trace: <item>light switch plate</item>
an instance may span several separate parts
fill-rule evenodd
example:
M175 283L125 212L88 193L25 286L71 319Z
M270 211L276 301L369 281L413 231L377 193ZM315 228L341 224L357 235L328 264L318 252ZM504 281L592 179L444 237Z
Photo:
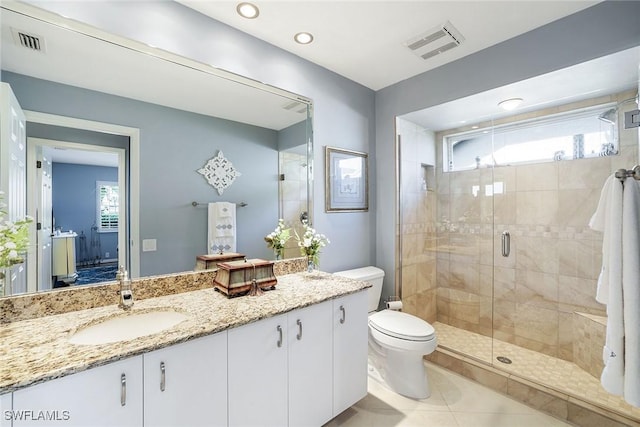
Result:
M157 249L156 243L156 239L143 239L142 242L142 250L143 252L156 251Z

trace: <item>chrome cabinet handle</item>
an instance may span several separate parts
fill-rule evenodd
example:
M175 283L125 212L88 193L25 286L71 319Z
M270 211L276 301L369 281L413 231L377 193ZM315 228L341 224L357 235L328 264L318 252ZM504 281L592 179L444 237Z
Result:
M121 406L125 406L126 404L126 376L123 372L121 375Z
M301 340L302 338L302 322L299 318L296 323L297 323L299 330L297 335L296 336L297 340Z
M510 234L507 230L502 233L502 256L507 258L510 254Z
M283 334L282 329L280 325L277 326L277 330L279 333L279 338L277 342L277 346L279 349L282 345L283 341Z
M339 323L344 324L346 319L346 311L343 305L341 305L340 308L341 314L342 312L342 316Z
M165 364L166 363L162 362L160 364L161 378L160 385L160 389L163 393L165 391L166 383L166 369Z

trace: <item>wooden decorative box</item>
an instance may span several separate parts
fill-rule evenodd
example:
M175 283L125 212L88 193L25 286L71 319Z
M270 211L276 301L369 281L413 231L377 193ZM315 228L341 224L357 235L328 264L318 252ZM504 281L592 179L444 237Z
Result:
M230 297L244 294L250 291L254 280L261 290L274 290L277 282L273 269L274 262L261 259L248 259L246 260L234 261L218 263L218 270L214 282L214 287L218 290Z
M228 252L230 253L216 254L200 255L196 257L196 263L195 270L205 270L217 268L218 263L240 260L244 260L245 255L240 253Z

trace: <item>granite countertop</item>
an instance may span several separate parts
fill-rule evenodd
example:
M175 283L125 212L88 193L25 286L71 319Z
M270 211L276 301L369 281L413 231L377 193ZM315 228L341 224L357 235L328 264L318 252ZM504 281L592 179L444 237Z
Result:
M290 274L278 277L277 289L268 291L259 297L243 296L230 299L211 288L136 301L132 309L126 312L116 305L107 306L43 317L0 325L0 338L3 350L0 354L0 394L8 393L22 388L105 364L232 328L365 289L369 287L368 283L320 272ZM170 309L187 314L187 320L159 333L130 340L98 345L80 345L69 343L69 337L87 325L111 317L144 313L160 308Z

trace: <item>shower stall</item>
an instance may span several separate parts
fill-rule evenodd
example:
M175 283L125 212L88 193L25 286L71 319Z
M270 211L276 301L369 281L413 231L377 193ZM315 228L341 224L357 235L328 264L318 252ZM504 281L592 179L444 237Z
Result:
M601 266L602 234L589 228L589 221L597 205L605 179L620 168L629 169L638 163L638 129L623 129L624 112L639 108L634 101L637 93L637 86L617 93L515 115L486 117L475 123L434 131L419 123L419 114L409 114L396 119L397 210L396 293L402 296L404 310L422 318L435 326L439 347L430 359L579 425L600 425L604 422L640 423L640 410L605 392L599 384L606 323L606 307L595 300L597 281ZM559 148L555 140L543 149L547 131L540 126L563 127L558 114L575 110L574 123L589 115L589 124L579 123L585 131L572 133L573 138ZM528 148L523 132L536 144ZM581 419L585 407L590 411L587 421Z

